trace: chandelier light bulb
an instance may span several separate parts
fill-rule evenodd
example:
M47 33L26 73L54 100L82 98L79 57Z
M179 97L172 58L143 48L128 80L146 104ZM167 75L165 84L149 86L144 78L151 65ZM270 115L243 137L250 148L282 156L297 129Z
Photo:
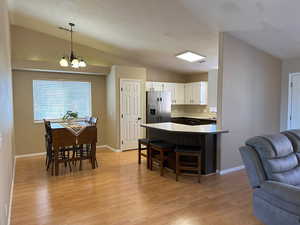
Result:
M69 65L67 59L64 57L62 57L59 63L60 63L60 66L64 67L68 67Z
M84 60L82 58L79 63L79 67L86 67L87 66Z
M71 63L72 67L75 68L79 68L79 60L76 58L74 58Z

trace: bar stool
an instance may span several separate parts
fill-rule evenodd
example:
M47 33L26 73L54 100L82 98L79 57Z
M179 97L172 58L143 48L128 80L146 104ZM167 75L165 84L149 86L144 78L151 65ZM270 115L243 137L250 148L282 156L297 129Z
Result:
M138 164L141 164L141 158L142 156L146 158L147 158L147 168L149 168L149 158L148 160L149 152L149 148L150 140L146 138L142 138L144 139L139 139L138 142ZM143 152L143 150L146 150L146 153ZM142 147L142 145L145 146L147 147Z
M201 149L198 148L200 147L182 146L176 146L175 150L176 156L176 181L178 181L178 176L182 174L183 175L193 176L197 176L198 177L198 181L200 184L201 174ZM197 161L196 163L190 162L185 162L182 160L181 159L182 156L193 157L195 157ZM194 172L196 171L198 173L183 173L181 172L182 170L188 172Z
M173 151L175 146L172 144L162 141L159 142L151 142L149 148L149 154L150 166L150 170L154 169L153 168L153 161L157 162L159 164L160 170L160 175L163 176L164 170L164 163L168 158L169 157L165 154ZM156 151L157 152L160 154L157 154L158 158L154 157Z
M149 168L149 161L150 163L149 156L149 148L150 142L159 142L159 140L151 140L147 138L143 138L138 140L138 164L141 164L141 158L142 156L146 158L147 160L147 168ZM143 151L146 150L146 153ZM144 146L146 147L141 147Z

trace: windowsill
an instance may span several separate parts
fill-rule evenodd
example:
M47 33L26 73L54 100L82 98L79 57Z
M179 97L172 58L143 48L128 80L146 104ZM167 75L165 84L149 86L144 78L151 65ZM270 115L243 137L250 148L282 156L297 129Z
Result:
M61 123L65 122L64 120L60 119L48 119L50 120L46 120L51 122L54 123ZM42 120L34 120L34 124L40 124L45 122ZM85 118L80 118L72 121L77 122L85 121Z

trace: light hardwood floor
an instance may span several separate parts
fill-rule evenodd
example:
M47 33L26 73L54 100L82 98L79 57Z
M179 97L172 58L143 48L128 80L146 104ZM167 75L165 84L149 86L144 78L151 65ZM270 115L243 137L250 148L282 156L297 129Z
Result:
M71 173L67 170L61 169L62 176L52 177L44 170L44 161L42 156L37 157L17 159L11 225L121 225L227 225L261 225L252 214L251 203L251 191L244 171L235 172L227 175L221 176L216 175L204 177L201 184L197 184L197 179L193 177L180 177L179 182L175 182L175 175L167 171L164 177L160 177L158 171L148 171L144 160L141 165L137 165L137 151L132 151L120 153L115 153L108 150L98 150L97 157L100 165L98 169L92 171L89 164L84 164L83 170Z

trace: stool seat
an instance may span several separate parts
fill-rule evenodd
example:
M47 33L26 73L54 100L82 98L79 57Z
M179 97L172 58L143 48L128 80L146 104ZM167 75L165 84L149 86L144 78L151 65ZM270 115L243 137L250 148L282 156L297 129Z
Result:
M162 141L154 141L149 143L152 145L150 146L163 149L172 149L176 146L175 145Z
M138 140L141 144L145 144L145 145L150 143L150 140L147 138L143 138Z
M145 145L156 142L161 142L161 140L156 139L142 138L137 140L140 142L140 143Z
M201 154L201 148L198 146L187 146L177 145L175 149L175 152L191 153L197 153Z

